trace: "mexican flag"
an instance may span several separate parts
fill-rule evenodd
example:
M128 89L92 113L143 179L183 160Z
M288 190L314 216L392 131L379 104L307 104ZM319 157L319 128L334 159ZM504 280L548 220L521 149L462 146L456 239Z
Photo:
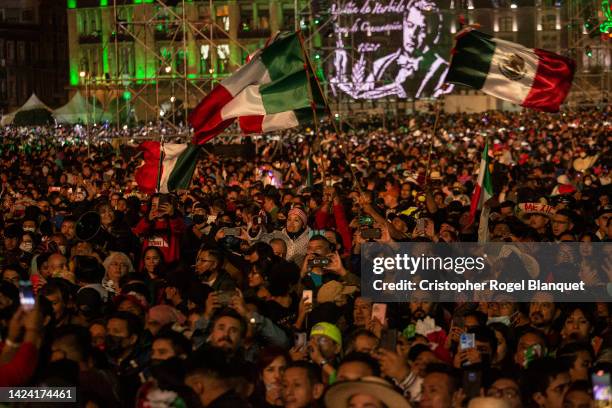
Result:
M474 221L477 210L482 209L485 202L493 196L493 189L492 178L489 166L490 165L489 148L488 139L482 154L477 184L476 185L471 198L471 205L469 217L470 223Z
M570 90L576 65L573 60L544 50L527 48L522 45L499 39L469 28L457 35L456 45L453 50L451 63L445 82L463 85L480 90L495 97L515 103L525 107L548 112L557 112Z
M201 101L191 114L189 120L194 130L193 144L203 144L220 133L239 118L239 126L244 133L262 133L294 127L305 121L312 121L314 108L322 112L326 106L315 77L308 63L298 33L277 35L264 49L257 51L245 65L240 68L231 76L222 81Z
M155 193L157 190L159 176L159 193L168 193L174 190L184 188L188 188L194 172L199 151L199 146L188 144L181 144L167 143L162 145L156 141L145 141L139 146L139 150L143 151L144 163L135 171L135 178L140 190L145 193Z

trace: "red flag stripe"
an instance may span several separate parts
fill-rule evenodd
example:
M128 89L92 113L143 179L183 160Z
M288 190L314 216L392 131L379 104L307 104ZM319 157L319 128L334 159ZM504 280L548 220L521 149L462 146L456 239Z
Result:
M243 133L247 134L256 133L262 133L263 129L264 115L252 115L248 116L243 116L239 117L239 125Z
M231 124L234 120L233 118L225 120L221 117L221 110L227 103L233 99L232 95L223 85L218 85L204 98L192 112L189 118L189 122L195 130L193 137L193 143L198 144L202 144L219 134Z
M539 58L537 70L531 89L526 98L521 105L528 108L533 108L549 112L558 112L560 107L570 90L575 70L575 62L570 59L548 51L539 49L533 49Z
M139 146L139 150L143 151L143 157L144 161L143 165L136 169L135 175L135 179L141 191L149 194L154 193L157 187L157 182L160 154L160 146L159 142L153 141L145 141Z

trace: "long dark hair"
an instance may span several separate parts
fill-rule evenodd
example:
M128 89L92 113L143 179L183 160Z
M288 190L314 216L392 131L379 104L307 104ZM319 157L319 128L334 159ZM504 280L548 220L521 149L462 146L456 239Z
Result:
M141 272L148 274L145 270L145 259L146 253L150 250L156 252L160 259L160 261L153 272L153 275L158 278L164 278L166 271L167 267L164 255L162 251L158 247L154 246L147 246L144 250L142 254L142 267Z

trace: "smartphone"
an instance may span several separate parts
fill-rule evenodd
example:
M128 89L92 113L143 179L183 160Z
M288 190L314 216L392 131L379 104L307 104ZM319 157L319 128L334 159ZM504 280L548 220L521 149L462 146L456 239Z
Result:
M610 373L604 372L603 370L599 370L591 374L592 383L593 391L593 396L595 403L595 408L612 408L612 399L611 378Z
M32 310L35 304L35 299L33 291L32 284L29 280L19 280L19 289L20 303L23 309L27 311Z
M396 352L397 340L398 334L396 329L390 329L384 331L381 335L379 346L381 348L389 351Z
M427 221L425 218L418 218L416 224L416 230L417 234L424 234L426 233Z
M473 333L462 333L460 336L460 350L465 350L475 348L475 334Z
M311 290L303 290L302 297L302 299L306 299L305 303L309 303L312 304L313 302L313 291Z
M382 230L379 228L362 228L360 231L362 238L367 239L374 239L372 240L380 239L382 236Z
M237 227L233 228L224 228L225 237L226 236L240 236L241 232L241 228L240 227Z
M463 373L462 384L463 382L463 389L465 393L467 398L470 399L480 396L480 390L482 386L482 372L479 370L464 370Z
M371 317L372 319L376 318L381 324L385 323L387 308L387 304L383 303L374 303L372 306L372 312Z
M294 337L295 347L299 349L305 347L307 343L307 334L303 332L299 332L294 334Z
M219 302L224 306L230 305L229 304L232 298L235 294L235 291L218 291L217 293Z

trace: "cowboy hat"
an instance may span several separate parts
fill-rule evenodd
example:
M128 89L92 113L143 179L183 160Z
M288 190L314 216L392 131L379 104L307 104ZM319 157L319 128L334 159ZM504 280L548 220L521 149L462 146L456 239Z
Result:
M555 214L555 209L551 206L546 204L538 203L521 203L516 206L516 210L517 216L521 221L525 223L529 221L529 216L533 214L537 214L542 215L549 218Z
M583 172L587 170L593 166L599 157L599 154L595 154L594 156L581 156L573 161L573 167L576 171Z
M410 408L411 404L386 381L377 377L368 376L354 381L343 381L333 384L327 391L324 396L324 402L326 407L341 408L348 408L350 400L357 394L366 394L374 397L380 401L388 407L399 408Z

